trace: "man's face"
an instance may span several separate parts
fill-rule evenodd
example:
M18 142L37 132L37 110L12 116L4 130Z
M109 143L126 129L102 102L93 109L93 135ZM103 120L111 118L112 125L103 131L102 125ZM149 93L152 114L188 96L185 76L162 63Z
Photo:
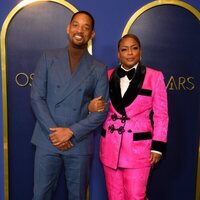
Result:
M79 13L81 14L77 14L72 21L67 27L67 33L69 38L69 42L75 47L79 48L83 48L83 47L87 46L88 41L93 38L95 34L93 30L92 29L92 21L89 16L83 13Z

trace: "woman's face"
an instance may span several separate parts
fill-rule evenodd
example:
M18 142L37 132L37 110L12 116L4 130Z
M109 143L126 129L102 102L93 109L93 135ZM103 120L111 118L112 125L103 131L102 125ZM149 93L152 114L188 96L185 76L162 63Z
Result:
M118 51L118 56L119 60L125 69L129 69L131 68L140 61L141 53L141 49L139 45L135 39L131 37L128 37L121 40Z

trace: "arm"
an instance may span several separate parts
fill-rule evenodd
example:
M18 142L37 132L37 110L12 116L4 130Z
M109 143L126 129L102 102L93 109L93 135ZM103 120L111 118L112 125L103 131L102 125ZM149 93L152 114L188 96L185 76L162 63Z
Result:
M153 138L151 156L151 160L152 164L157 163L160 159L162 154L165 150L166 143L167 139L168 123L169 119L168 118L168 108L167 97L166 86L165 86L163 74L160 71L158 77L156 80L155 89L154 87L153 96L153 121L154 125Z
M108 109L108 103L105 108L102 112L93 112L88 115L87 116L87 117L80 121L76 123L69 127L72 131L74 135L75 140L78 142L79 142L85 138L90 132L94 130L103 123L107 115ZM108 93L109 87L107 75L107 70L105 67L104 69L97 73L98 74L98 78L95 89L94 94L95 98L100 96L106 101L104 102L108 102L108 98L109 94Z
M103 100L101 96L100 96L98 97L97 97L91 100L89 104L88 103L88 108L89 112L100 112L104 111L105 108L107 103Z
M47 78L48 73L46 72L48 72L47 67L48 69L48 62L47 64L46 54L44 53L41 57L38 63L34 74L34 78L31 89L31 105L34 113L38 122L43 130L44 133L48 136L50 132L49 128L51 127L55 127L57 126L49 110L47 103L47 84L48 76Z

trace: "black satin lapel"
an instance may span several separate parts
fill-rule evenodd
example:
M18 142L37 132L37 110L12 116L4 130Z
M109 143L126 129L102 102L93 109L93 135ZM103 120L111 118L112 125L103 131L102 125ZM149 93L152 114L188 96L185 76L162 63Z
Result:
M118 113L123 114L121 115L125 115L125 110L124 108L122 99L121 94L120 83L120 79L117 74L117 69L119 68L115 69L111 75L109 83L109 91L110 99L112 103L112 104Z
M136 71L135 75L130 83L130 84L125 94L124 93L123 102L124 107L127 107L128 106L134 101L138 94L143 84L144 79L146 72L146 67L142 65L139 62L139 64Z

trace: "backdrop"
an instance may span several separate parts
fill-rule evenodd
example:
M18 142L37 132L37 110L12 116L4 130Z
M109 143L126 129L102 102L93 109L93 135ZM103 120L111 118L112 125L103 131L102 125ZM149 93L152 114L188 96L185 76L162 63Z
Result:
M117 43L122 34L129 32L134 33L140 37L143 51L142 62L144 64L163 71L168 91L170 122L168 139L167 152L159 165L152 170L148 186L149 200L160 200L195 199L196 179L198 155L199 127L199 89L200 79L198 75L200 71L199 67L200 61L198 49L200 45L200 28L199 24L200 16L200 2L189 0L185 3L181 1L152 1L142 0L138 2L128 0L92 1L86 0L81 2L77 0L65 1L56 0L48 1L40 1L23 4L18 1L4 1L0 3L0 21L2 25L1 40L1 59L2 71L3 101L4 105L1 117L1 128L4 124L4 132L1 136L0 144L2 148L0 152L0 199L7 199L16 200L26 200L32 198L33 174L33 165L34 147L29 143L32 133L35 120L31 110L29 96L34 67L41 52L45 49L64 47L67 40L65 28L69 21L72 14L77 10L86 10L92 13L96 20L96 36L93 42L93 54L111 68L117 65ZM97 131L95 141L96 145L91 173L90 200L107 200L103 171L98 156L99 135ZM9 153L5 150L9 162L9 187L7 192L6 183L4 191L3 164L3 137L8 135ZM55 195L55 199L64 200L66 196L64 189L64 181L61 177L60 183ZM5 129L6 121L9 128Z

